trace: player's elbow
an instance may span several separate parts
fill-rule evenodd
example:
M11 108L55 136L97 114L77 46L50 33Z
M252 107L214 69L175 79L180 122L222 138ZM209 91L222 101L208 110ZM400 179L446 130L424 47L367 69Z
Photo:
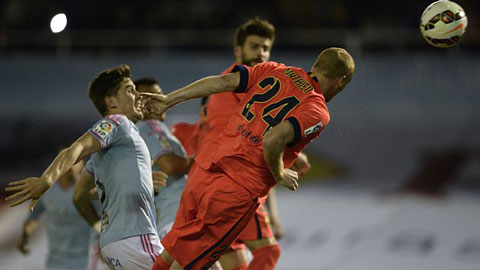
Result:
M168 175L172 175L186 173L187 169L187 159L183 157L179 157L174 155L165 155L160 157L157 161L157 164L161 171L167 174Z
M74 205L78 207L80 205L86 201L86 196L85 192L80 191L75 189L73 197L73 201Z
M276 148L280 143L280 142L272 132L267 132L264 137L262 142L263 146L264 149L267 150Z

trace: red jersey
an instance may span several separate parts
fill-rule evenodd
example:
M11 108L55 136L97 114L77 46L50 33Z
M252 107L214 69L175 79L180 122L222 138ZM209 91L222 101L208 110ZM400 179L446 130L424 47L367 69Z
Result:
M294 162L303 148L316 137L329 121L330 117L324 98L320 91L320 86L316 78L300 68L290 67L274 62L259 63L253 67L238 65L233 68L232 72L240 71L240 83L238 89L234 92L244 92L244 95L229 117L228 123L221 132L217 132L216 137L206 145L201 146L202 150L195 160L203 169L208 169L214 166L221 168L236 182L250 191L254 196L259 197L267 195L270 189L276 183L264 159L262 142L264 134L271 128L283 121L290 121L294 129L294 140L284 149L284 162L285 168L289 168ZM211 111L207 110L207 118ZM213 109L217 104L211 104Z
M197 139L200 133L200 121L196 123L191 123L181 122L174 125L170 128L173 135L180 141L186 152L188 156L192 156L196 155L198 148L198 141Z
M227 124L234 110L242 98L244 94L242 93L226 92L222 93L210 95L206 104L206 109L201 112L202 114L201 119L195 124L191 124L182 122L173 125L171 129L173 134L179 139L189 156L193 156L200 152L203 148L219 134ZM229 74L236 64L233 64L220 74ZM204 118L205 122L201 123Z
M224 92L222 93L210 95L206 104L206 121L208 129L198 140L198 153L199 153L212 141L219 135L228 123L230 118L238 104L244 95L243 93ZM229 74L236 65L237 64L233 64L220 74Z

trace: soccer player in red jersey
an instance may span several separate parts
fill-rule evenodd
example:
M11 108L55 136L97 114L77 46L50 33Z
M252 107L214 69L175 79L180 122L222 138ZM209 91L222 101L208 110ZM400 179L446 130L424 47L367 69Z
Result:
M298 188L298 174L289 168L306 145L319 135L330 119L326 103L346 87L351 80L354 72L354 60L346 50L339 48L329 48L319 54L310 72L294 67L272 62L258 64L253 67L238 65L233 68L232 73L224 75L206 77L167 95L152 96L144 107L145 113L159 115L168 108L186 100L228 91L245 92L244 96L235 109L227 125L218 136L200 151L196 159L197 164L185 188L173 228L161 241L166 250L157 258L153 269L202 269L208 269L228 248L252 218L259 204L259 198L267 195L272 187L277 183L286 187L293 191Z
M276 241L284 234L280 225L276 203L275 193L273 189L268 198L261 198L261 204L253 218L235 242L219 260L224 270L241 270L249 268L255 270L268 270L273 269L280 256L280 247ZM172 131L181 142L190 156L195 155L219 134L227 124L235 108L243 97L241 93L226 92L203 98L200 119L197 124L179 123L172 127ZM234 44L235 62L221 73L226 74L231 72L235 65L240 64L251 66L268 61L275 37L275 27L266 20L262 20L257 17L249 20L236 29ZM308 159L304 158L297 162L298 168L308 168ZM249 265L245 247L252 252L253 257ZM265 211L263 204L266 204L269 211Z

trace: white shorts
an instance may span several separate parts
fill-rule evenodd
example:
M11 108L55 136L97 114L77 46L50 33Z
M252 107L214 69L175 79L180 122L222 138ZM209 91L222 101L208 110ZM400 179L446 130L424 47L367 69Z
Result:
M134 270L138 269L147 270L151 270L156 258L164 249L156 234L148 234L146 235L140 235L127 238L108 244L101 249L102 255L110 269L119 270Z

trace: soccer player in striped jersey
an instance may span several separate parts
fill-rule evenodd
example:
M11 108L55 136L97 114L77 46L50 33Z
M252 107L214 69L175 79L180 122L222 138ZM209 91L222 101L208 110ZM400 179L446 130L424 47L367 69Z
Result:
M144 113L159 115L172 106L187 100L228 91L243 92L245 94L236 107L227 125L216 138L201 150L195 160L196 166L190 176L182 196L179 209L172 229L161 241L165 249L157 258L153 270L178 269L207 269L223 254L250 221L259 205L259 198L266 196L275 184L279 184L293 191L298 187L298 173L289 169L305 146L318 136L331 119L326 103L345 88L352 78L354 71L354 60L346 50L339 48L330 48L321 52L315 61L310 72L297 67L287 66L274 62L261 63L254 66L236 65L229 74L204 78L166 95L152 96L144 108Z
M150 152L151 158L153 162L153 170L165 172L168 176L165 187L156 194L155 199L157 210L157 227L159 238L162 239L171 228L173 224L179 206L181 195L185 187L187 179L187 173L194 159L186 156L186 152L180 142L170 131L170 130L164 122L166 118L166 112L158 119L148 119L148 116L136 124L142 137L145 141ZM135 81L136 88L139 93L148 93L163 94L162 90L158 82L152 78L143 78ZM217 263L209 270L221 269Z
M91 155L89 162L93 175L102 207L102 213L100 229L100 245L102 254L111 269L151 269L156 256L162 249L157 234L153 194L152 172L149 152L134 123L143 118L142 107L140 97L131 78L130 69L126 64L101 72L89 85L89 97L103 118L70 146L60 152L50 165L40 177L33 177L10 183L5 191L15 191L6 200L20 198L11 205L15 206L32 198L31 210L42 194L51 187L53 183L72 167L76 163ZM92 225L93 220L86 220Z
M168 232L173 224L180 200L181 194L186 184L187 178L187 173L193 159L187 157L184 149L179 141L170 131L168 127L164 122L167 113L164 113L159 120L145 118L136 124L140 134L146 143L153 161L153 171L162 171L168 175L166 186L156 194L155 200L157 208L157 224L158 234L160 239ZM163 94L160 86L156 80L152 78L143 78L134 82L138 93L146 92L149 93Z

